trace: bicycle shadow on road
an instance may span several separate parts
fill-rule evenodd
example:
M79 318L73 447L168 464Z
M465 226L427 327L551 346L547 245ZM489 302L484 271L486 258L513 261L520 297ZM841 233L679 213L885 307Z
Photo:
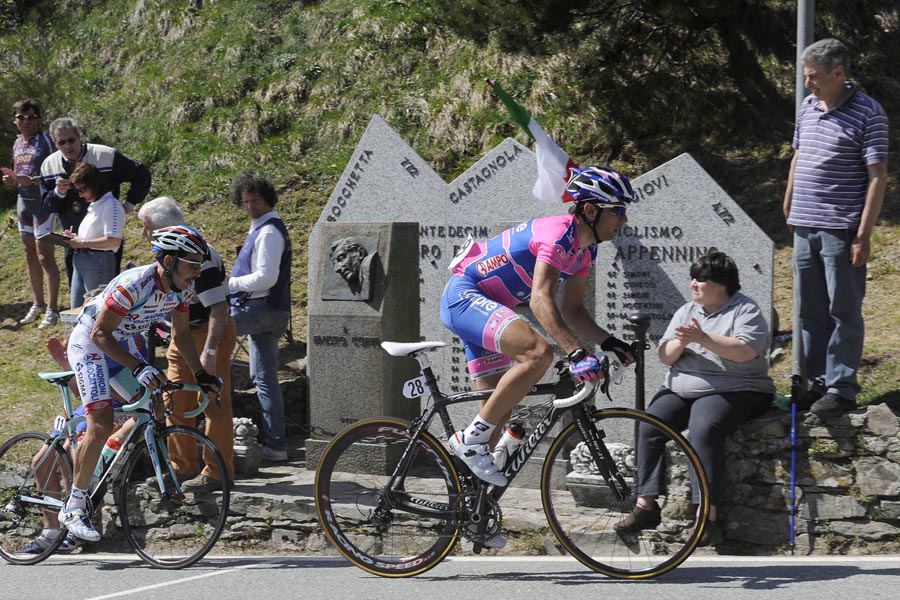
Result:
M351 567L344 558L336 557L310 557L276 556L267 555L258 557L250 556L218 556L211 558L204 558L200 562L177 572L199 575L205 572L215 572L225 569L264 568L268 569L327 568L336 568L347 569ZM82 561L85 566L93 565L97 571L113 572L134 569L144 569L155 572L159 570L143 562L139 559L131 560L114 560L104 561L98 557L94 559ZM78 561L70 559L63 563L70 565Z
M658 578L646 580L624 580L607 577L599 573L583 572L540 573L519 571L439 577L422 575L416 579L429 579L433 581L482 581L553 582L565 586L607 583L611 584L686 585L723 589L734 588L754 590L774 590L801 583L817 583L846 579L857 575L898 577L900 568L879 568L874 564L867 568L826 563L812 564L753 566L730 565L726 566L682 566Z

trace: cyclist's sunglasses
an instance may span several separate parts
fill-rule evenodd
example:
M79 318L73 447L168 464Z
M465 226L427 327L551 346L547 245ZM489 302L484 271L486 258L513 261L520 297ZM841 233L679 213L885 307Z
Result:
M607 210L611 211L613 215L620 218L626 216L626 212L627 210L625 206L615 206L611 207L607 207Z

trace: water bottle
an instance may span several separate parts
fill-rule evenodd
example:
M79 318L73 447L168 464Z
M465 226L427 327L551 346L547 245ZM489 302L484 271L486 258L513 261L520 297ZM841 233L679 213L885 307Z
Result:
M508 425L503 435L498 442L492 454L496 467L502 470L507 464L509 459L518 449L523 443L526 432L524 425L518 421L512 421Z
M109 437L102 451L101 450L100 458L94 470L94 476L99 480L105 472L121 448L121 444L115 437Z

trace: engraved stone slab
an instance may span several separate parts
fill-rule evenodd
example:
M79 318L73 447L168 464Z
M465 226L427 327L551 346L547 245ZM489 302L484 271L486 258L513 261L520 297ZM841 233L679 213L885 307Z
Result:
M401 220L418 222L418 244L404 250L415 255L419 269L421 324L419 339L444 341L452 346L432 354L432 365L445 393L469 388L462 346L442 325L439 315L439 298L450 274L446 268L468 235L484 240L500 228L542 216L565 213L569 205L544 205L530 195L537 169L533 152L515 139L506 139L448 185L380 116L374 116L335 188L310 238L310 264L318 264L319 240L324 224ZM615 242L601 244L588 307L598 315L598 322L618 336L630 340L626 317L637 311L651 314L650 338L657 340L674 312L689 299L689 263L713 247L725 252L737 260L744 292L758 301L767 317L772 311L773 243L690 156L684 154L638 178L631 173L639 201L629 209L629 222ZM655 346L648 351L646 387L648 396L659 386L665 370L655 358ZM613 395L617 405L633 405L633 378L627 375L622 386L614 386ZM453 411L458 425L478 409ZM310 269L310 290L314 290L318 271Z

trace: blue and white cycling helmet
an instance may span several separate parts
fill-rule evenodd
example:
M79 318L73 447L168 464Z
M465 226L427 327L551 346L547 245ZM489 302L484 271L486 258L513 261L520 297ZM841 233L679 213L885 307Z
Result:
M565 190L576 204L591 202L607 206L624 206L635 200L635 194L628 178L613 168L591 166L581 169L574 169L573 173L566 186Z

